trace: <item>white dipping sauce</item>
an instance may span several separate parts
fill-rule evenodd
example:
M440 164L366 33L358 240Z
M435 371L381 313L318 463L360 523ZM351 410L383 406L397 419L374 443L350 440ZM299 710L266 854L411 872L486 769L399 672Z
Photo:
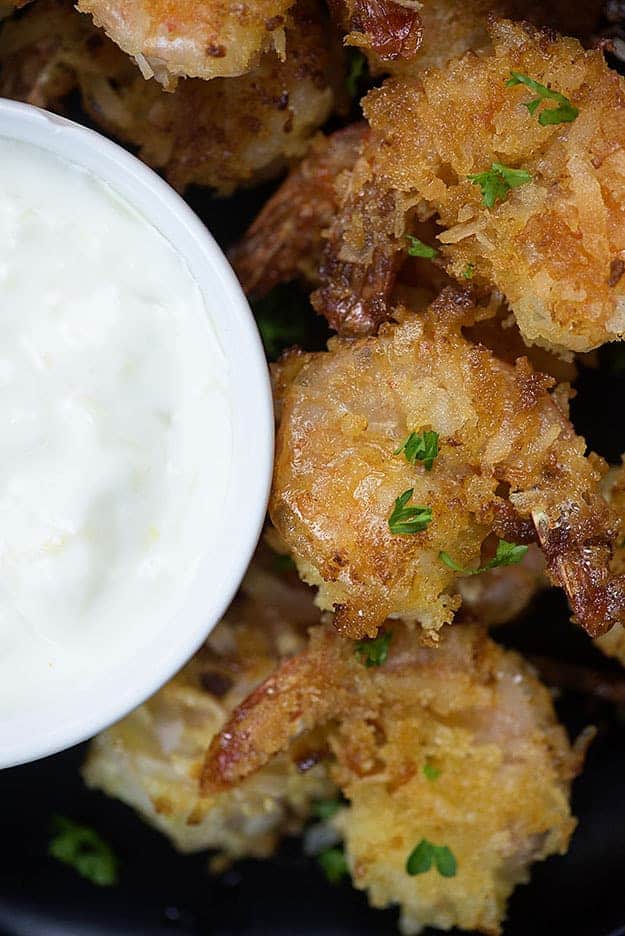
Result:
M94 176L34 146L0 139L0 715L43 705L65 686L87 686L92 675L133 657L177 610L222 517L231 456L227 368L199 288L178 252L157 230Z

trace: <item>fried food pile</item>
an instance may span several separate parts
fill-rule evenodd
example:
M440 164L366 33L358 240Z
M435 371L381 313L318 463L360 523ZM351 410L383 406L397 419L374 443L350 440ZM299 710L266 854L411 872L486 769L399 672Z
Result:
M266 310L258 318L272 366L277 433L274 476L264 540L230 609L191 661L150 700L93 740L83 772L86 783L130 805L183 852L210 850L215 873L240 857L269 857L285 836L299 835L331 879L348 876L374 907L397 906L401 932L416 933L426 926L500 933L514 886L529 879L532 863L567 850L574 827L570 790L592 731L570 739L533 664L497 643L510 620L522 630L537 594L558 588L572 619L604 653L625 665L625 472L589 450L569 411L580 375L605 363L593 350L625 336L625 87L601 24L614 19L599 2L484 0L245 0L241 3L139 0L15 0L0 9L0 94L90 122L137 153L182 192L198 185L221 197L282 175L257 198L257 215L228 252L246 294ZM562 661L558 655L532 658L547 681L591 692L602 676Z
M283 28L288 55L283 61L271 52L259 59L254 68L239 78L207 80L191 79L179 83L176 90L168 94L156 81L146 81L134 63L85 16L77 14L70 0L37 0L17 19L7 21L0 34L0 95L68 114L74 92L79 94L82 108L95 125L136 150L145 162L164 173L169 182L181 191L191 184L207 186L226 196L239 186L257 183L278 173L289 160L302 156L312 135L336 109L341 110L345 100L342 53L337 39L328 39L328 17L314 0L301 0L284 19Z
M313 626L307 639L305 627L319 619L310 594L295 583L294 573L270 573L259 558L252 565L239 598L192 662L150 701L95 740L83 772L87 783L129 803L185 852L211 847L223 858L269 855L280 835L296 833L319 801L336 803L330 825L343 843L354 886L368 891L373 906L401 905L403 932L416 932L425 924L497 930L510 891L527 876L530 863L565 850L574 825L569 806L570 782L580 766L581 752L571 747L555 717L550 697L518 655L500 649L477 624L449 628L439 649L423 648L414 631L399 623L388 623L388 657L384 665L368 669L353 647L326 624ZM413 878L404 870L408 856L421 839L446 845L459 867L453 881L434 873ZM201 790L198 784L206 742L213 741L204 764ZM475 806L469 814L462 807L469 799Z

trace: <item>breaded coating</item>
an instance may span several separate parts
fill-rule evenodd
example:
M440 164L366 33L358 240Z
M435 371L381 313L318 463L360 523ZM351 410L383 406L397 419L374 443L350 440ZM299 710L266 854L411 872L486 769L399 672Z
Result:
M389 293L387 278L374 272L398 269L397 252L405 250L413 213L434 212L444 230L439 236L441 256L449 273L463 283L468 269L474 285L499 289L512 309L525 340L562 351L588 351L625 333L625 227L621 221L625 210L625 124L622 119L625 102L623 79L608 68L600 51L584 51L576 39L556 39L527 25L498 21L491 25L492 53L469 53L440 69L430 69L413 79L390 80L367 96L363 110L374 132L353 172L353 183L343 185L342 209L330 232L325 284L316 296L316 307L349 333L373 332L384 316L384 299ZM513 72L563 94L579 112L566 122L540 124L540 117L559 106L553 99L541 99L538 110L531 104L535 93L523 84L507 86ZM468 177L492 171L493 164L522 173L515 185L487 208L480 185ZM376 288L360 289L373 278Z
M87 784L120 799L137 810L145 820L165 834L180 851L187 852L210 848L218 850L224 859L250 855L262 857L270 855L281 836L299 831L308 815L312 800L333 794L334 788L321 765L302 773L287 753L229 793L204 797L199 794L198 780L207 742L219 731L236 705L264 679L282 659L300 651L306 643L306 628L320 620L307 589L296 581L295 573L272 574L258 558L252 565L236 601L200 651L178 675L145 704L93 740L83 772Z
M367 669L355 656L353 645L339 637L328 627L314 630L308 650L283 665L236 710L220 735L214 738L204 766L203 783L207 791L219 791L238 784L288 746L301 730L326 725L334 761L329 771L349 802L333 821L344 837L346 857L355 886L366 891L373 907L399 904L403 933L418 933L423 926L458 927L498 934L508 898L516 884L528 880L530 863L566 850L574 825L569 806L570 781L580 767L581 753L570 748L564 730L556 721L550 696L517 654L502 650L488 638L482 628L461 625L447 629L438 649L421 647L415 633L394 622L387 662ZM458 865L454 876L442 877L434 868L412 877L406 872L406 860L422 839L450 849Z
M262 54L268 51L284 59L286 14L293 5L293 0L248 0L238 4L218 0L78 0L77 8L83 13L91 14L96 25L103 28L109 37L126 53L134 58L146 78L154 76L166 87L172 87L178 77L195 77L203 79L241 76L256 67Z
M40 0L18 21L8 21L0 35L0 94L62 111L69 92L78 87L84 108L98 126L138 150L141 159L161 171L179 191L192 184L209 186L224 196L240 185L254 184L279 172L286 162L305 153L310 138L343 98L343 56L337 42L328 37L329 20L312 0L301 0L286 21L287 58L283 63L273 55L266 55L253 73L240 78L207 81L188 79L172 94L165 93L155 82L146 82L127 57L68 2L61 0Z
M332 221L337 209L336 180L342 172L352 168L358 155L363 136L367 131L366 123L358 123L336 131L328 136L318 135L313 141L304 158L290 173L274 194L265 203L259 214L236 247L230 253L230 259L246 294L258 298L263 297L278 284L299 279L312 286L319 283L319 266L323 245L323 233Z
M402 324L383 326L378 336L354 341L331 339L328 352L290 354L273 370L280 415L270 513L272 522L291 551L303 579L319 588L317 600L322 608L335 611L335 626L348 637L373 636L388 615L418 621L429 639L435 641L441 625L451 622L460 600L449 592L456 574L438 555L443 551L460 567L477 568L490 533L512 542L539 540L551 581L565 588L576 618L590 633L599 634L624 617L625 576L611 576L608 567L614 535L614 518L597 489L602 469L601 460L585 458L585 441L577 436L550 389L555 381L534 371L525 357L511 365L463 337L461 329L475 312L468 297L447 291L421 316L407 314ZM410 433L429 430L439 434L439 452L429 472L420 461L411 465L402 453L394 454ZM392 532L389 521L399 498L411 491L403 507L429 507L432 519L419 532Z

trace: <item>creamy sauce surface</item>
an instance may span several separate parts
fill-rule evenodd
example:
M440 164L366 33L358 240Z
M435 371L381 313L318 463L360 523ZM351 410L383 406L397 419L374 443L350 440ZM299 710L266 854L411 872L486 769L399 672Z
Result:
M218 344L201 291L179 254L159 232L95 176L37 147L0 139L0 715L43 705L71 681L83 687L92 675L133 656L175 614L222 515L231 456L227 363Z

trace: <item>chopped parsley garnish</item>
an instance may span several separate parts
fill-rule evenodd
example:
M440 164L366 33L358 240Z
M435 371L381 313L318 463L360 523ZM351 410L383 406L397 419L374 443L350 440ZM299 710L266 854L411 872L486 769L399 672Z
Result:
M457 564L446 552L442 551L439 554L439 559L452 570L463 575L473 575L480 574L496 567L513 565L518 563L524 558L529 546L513 544L504 540L499 540L496 550L495 556L490 561L476 569L466 569Z
M423 773L428 781L434 781L438 779L441 774L441 770L437 768L428 760L425 763L423 767Z
M347 92L351 98L357 97L361 82L367 77L368 71L367 61L363 53L358 49L351 46L348 50L348 72L345 81Z
M439 434L433 431L426 430L420 433L412 432L401 445L395 450L393 454L397 455L403 452L407 461L414 466L417 460L423 462L424 466L427 471L431 471L433 463L439 452Z
M91 827L79 824L68 818L60 815L54 815L51 825L52 834L48 848L49 854L56 859L74 868L80 875L99 886L111 886L117 884L118 874L118 860L109 844Z
M275 554L273 557L273 565L276 572L284 573L296 570L296 565L291 555L289 554Z
M355 649L355 656L368 668L382 665L387 661L390 642L392 638L392 632L381 632L376 638L368 640L366 639L357 641Z
M412 497L414 492L413 487L403 492L395 501L395 505L388 522L391 533L405 535L418 533L426 529L432 519L432 508L425 506L406 506Z
M549 99L558 102L556 107L543 109L538 116L538 123L542 126L552 125L562 123L573 122L580 112L566 96L550 88L521 73L510 71L511 76L506 82L506 87L511 87L523 84L538 96L523 104L533 116L541 104Z
M465 279L469 279L473 278L475 266L471 263L467 263L465 267L461 273L461 276Z
M531 181L532 177L529 171L510 168L499 163L493 162L490 170L466 177L473 183L481 188L483 205L491 209L497 201L505 199L510 190L523 185Z
M433 844L426 839L422 839L418 845L413 849L406 862L406 872L412 876L428 872L434 864L440 875L444 877L454 877L457 872L457 863L454 855L447 846L438 846Z
M406 237L409 244L408 249L409 256L430 259L434 259L438 254L437 249L423 242L417 238L411 235L407 235Z
M317 860L329 882L334 884L339 882L349 871L347 863L343 849L339 847L334 847L326 850L317 856Z
M312 807L312 814L317 818L323 821L329 820L341 809L343 802L339 799L324 799L314 803Z

